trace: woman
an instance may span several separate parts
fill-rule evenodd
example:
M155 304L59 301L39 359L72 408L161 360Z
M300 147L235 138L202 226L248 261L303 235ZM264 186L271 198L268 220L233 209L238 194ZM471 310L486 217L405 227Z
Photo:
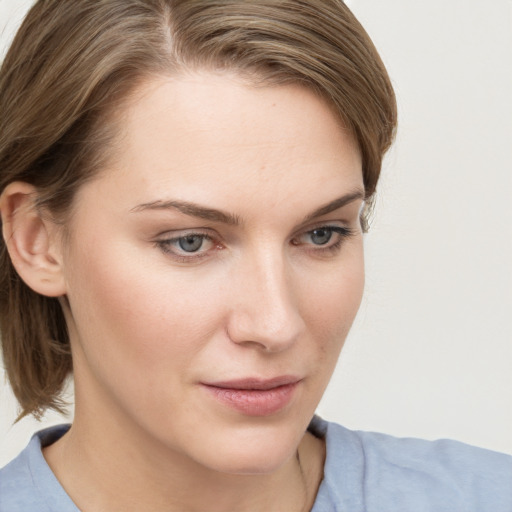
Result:
M59 393L72 368L75 385L75 416L72 426L50 429L35 436L26 450L0 473L0 511L193 510L209 511L446 510L511 510L511 458L449 442L431 443L350 432L313 416L360 303L364 280L362 235L384 155L392 140L397 117L394 96L387 74L369 38L345 6L339 1L247 1L81 0L73 2L45 1L35 3L3 63L0 79L0 207L4 240L1 250L1 324L4 359L10 381L24 413L39 415L47 408L60 408Z

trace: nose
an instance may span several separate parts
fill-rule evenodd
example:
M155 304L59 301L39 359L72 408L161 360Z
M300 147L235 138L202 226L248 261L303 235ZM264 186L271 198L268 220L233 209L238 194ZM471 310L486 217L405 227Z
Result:
M270 254L268 252L242 262L232 283L232 307L229 314L227 329L231 341L248 346L257 346L261 349L270 352L277 352L285 350L295 343L305 328L305 324L299 309L300 299L292 273L287 267L286 260L282 254Z

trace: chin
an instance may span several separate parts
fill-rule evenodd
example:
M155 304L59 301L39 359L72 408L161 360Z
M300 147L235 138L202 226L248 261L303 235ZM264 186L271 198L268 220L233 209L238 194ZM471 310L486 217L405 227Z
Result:
M222 454L221 460L214 461L211 469L223 473L242 475L260 475L271 474L277 471L293 457L295 456L296 450L295 446L290 450L282 450L278 452L274 451L268 452L263 447L253 451L239 451L239 453Z
M220 436L211 436L207 446L196 446L200 451L196 456L196 461L202 460L202 464L218 472L243 475L269 474L278 470L296 454L298 446L302 439L304 432L280 428L252 428L222 433Z

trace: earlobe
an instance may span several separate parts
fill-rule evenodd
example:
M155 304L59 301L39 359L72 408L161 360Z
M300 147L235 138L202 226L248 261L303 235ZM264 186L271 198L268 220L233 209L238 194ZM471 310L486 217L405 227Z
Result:
M31 185L21 182L13 182L6 187L0 197L0 208L3 236L12 262L16 270L25 283L36 292L48 296L56 297L66 294L65 283L62 270L60 244L56 237L57 227L53 221L43 217L36 207L37 190Z

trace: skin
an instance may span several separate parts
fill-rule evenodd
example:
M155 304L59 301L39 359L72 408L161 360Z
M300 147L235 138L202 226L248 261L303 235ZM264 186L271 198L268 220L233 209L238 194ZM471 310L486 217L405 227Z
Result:
M229 74L199 73L171 78L154 78L140 89L122 113L117 147L106 169L79 190L68 226L71 238L59 246L56 257L69 307L63 300L72 343L76 398L75 420L69 434L43 451L49 465L82 511L310 510L321 480L324 457L324 442L305 432L329 380L360 303L364 282L362 234L359 221L363 191L360 153L353 139L322 100L307 90L296 85L256 87ZM216 400L201 384L250 377L267 379L286 374L299 379L288 405L267 416L249 416ZM224 212L235 224L220 218L199 218L169 206L168 201L181 201ZM179 247L179 238L190 234L200 250L189 254ZM319 216L319 208L343 196L349 203ZM346 237L333 230L351 230ZM330 225L330 231L312 232Z

